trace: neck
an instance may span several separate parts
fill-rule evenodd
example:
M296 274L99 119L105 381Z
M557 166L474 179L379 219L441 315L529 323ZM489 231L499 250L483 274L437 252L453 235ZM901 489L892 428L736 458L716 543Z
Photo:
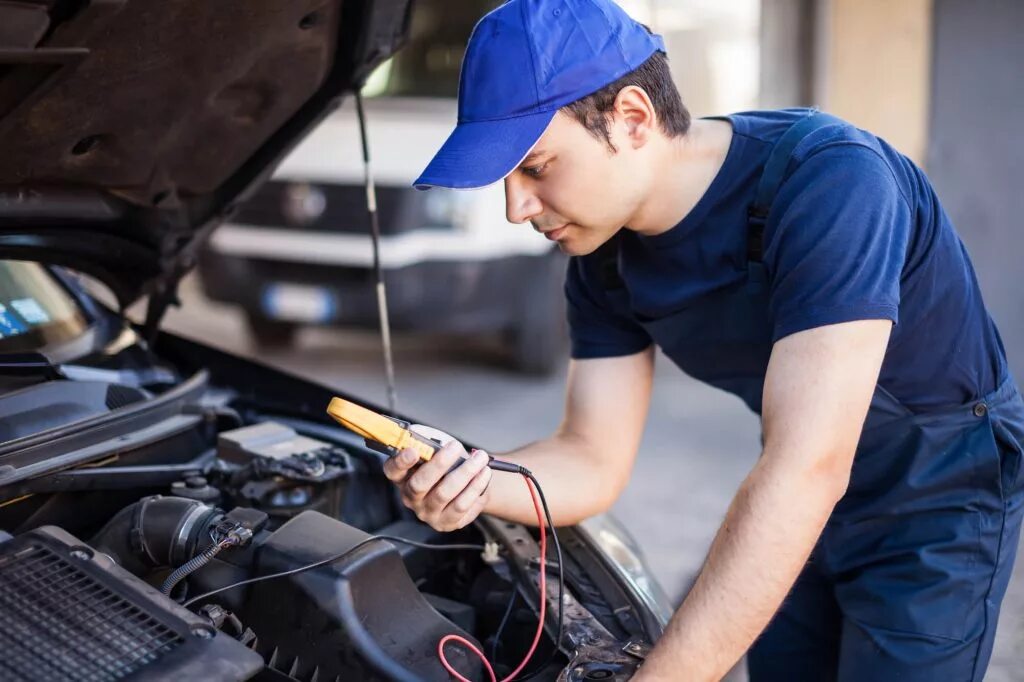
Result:
M679 138L666 139L656 153L655 164L659 171L653 174L653 182L650 192L626 227L641 234L651 236L668 231L687 216L707 191L726 158L732 137L732 127L727 121L695 119L687 134Z

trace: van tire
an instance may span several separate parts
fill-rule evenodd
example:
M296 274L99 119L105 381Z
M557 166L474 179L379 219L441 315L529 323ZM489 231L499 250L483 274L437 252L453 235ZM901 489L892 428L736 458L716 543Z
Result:
M568 331L566 319L566 308L563 290L566 267L566 257L556 250L538 260L534 276L524 280L520 299L521 305L518 322L512 331L512 346L514 367L520 372L534 376L550 376L563 366L568 356Z
M293 346L299 328L298 324L268 318L256 313L250 312L246 316L247 324L252 338L258 348L269 349L279 349Z

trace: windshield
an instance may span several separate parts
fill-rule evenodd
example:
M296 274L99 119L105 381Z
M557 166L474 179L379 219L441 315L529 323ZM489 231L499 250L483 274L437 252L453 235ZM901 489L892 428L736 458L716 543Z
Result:
M29 262L0 260L0 353L22 352L39 350L51 344L72 339L84 332L88 324L77 303L67 290L40 264Z
M456 98L463 54L473 28L481 17L500 3L495 0L420 0L414 7L408 41L395 56L378 67L368 80L363 90L364 96L437 97Z

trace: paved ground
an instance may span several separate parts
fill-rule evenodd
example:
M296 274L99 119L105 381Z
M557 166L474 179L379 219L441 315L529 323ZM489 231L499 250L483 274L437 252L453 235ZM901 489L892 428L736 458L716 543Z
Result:
M759 454L758 423L737 398L689 380L663 357L659 358L653 406L638 462L629 485L613 510L629 527L644 548L654 572L672 598L680 601L699 569L733 493ZM542 380L523 378L504 368L502 354L483 343L435 337L401 336L394 342L399 409L495 453L550 434L560 420L564 375ZM383 366L378 339L372 335L308 329L292 351L259 355L261 360L384 404ZM246 355L256 355L237 311L205 301L191 281L183 290L184 309L168 314L167 328ZM1019 568L1009 591L987 682L1024 681L1024 568ZM729 677L735 682L746 679L741 668Z

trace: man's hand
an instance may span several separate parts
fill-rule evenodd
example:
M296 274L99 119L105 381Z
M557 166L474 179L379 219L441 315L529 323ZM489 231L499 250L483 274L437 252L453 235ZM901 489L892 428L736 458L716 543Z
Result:
M459 529L472 522L483 510L489 498L488 488L493 471L487 466L489 458L486 452L478 450L470 456L457 440L451 440L427 462L422 462L413 450L405 450L385 462L384 471L387 478L399 486L404 504L416 513L417 517L438 531L447 532ZM462 463L449 473L450 469L461 461Z
M655 355L652 346L634 355L571 361L568 374L565 418L554 436L499 455L502 460L517 463L531 470L545 489L554 526L568 526L608 509L625 485L636 456L649 403ZM485 454L465 462L449 474L449 469L466 455L463 446L444 433L415 424L409 429L445 444L427 463L408 452L391 457L384 465L385 476L400 487L403 501L419 518L437 530L449 531L466 526L482 513L521 524L537 525L536 509L520 475L503 474L493 477ZM587 495L579 495L580 488L590 491Z

